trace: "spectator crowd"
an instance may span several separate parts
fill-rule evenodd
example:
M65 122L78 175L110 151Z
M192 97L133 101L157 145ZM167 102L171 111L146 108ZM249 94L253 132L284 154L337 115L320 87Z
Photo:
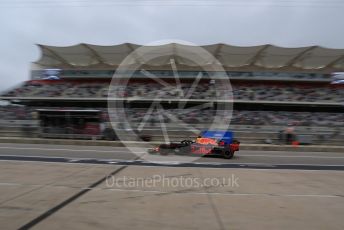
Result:
M288 102L292 101L303 102L325 102L344 103L344 91L343 87L309 85L291 85L286 83L282 84L266 84L262 83L256 84L247 84L233 83L231 90L220 84L201 83L194 87L191 83L183 83L178 87L174 84L169 84L163 85L156 83L131 83L124 86L120 85L109 87L109 82L99 82L79 83L61 80L52 83L44 81L29 81L21 86L3 94L4 97L53 97L76 98L105 98L109 96L113 98L124 98L151 99L155 98L166 99L200 99L207 100L211 99L218 100L227 100L229 99L251 101L279 101Z
M168 123L177 122L181 121L187 124L193 124L212 123L216 116L220 118L222 122L235 125L277 125L286 125L291 124L295 126L311 126L342 127L344 126L344 113L312 112L301 112L279 111L260 111L238 110L234 110L232 114L230 112L221 110L201 109L194 110L190 109L173 109L160 111L156 110L150 111L147 109L124 109L126 121L139 123L144 121L148 124L158 123L162 121ZM35 111L39 107L30 107L7 105L9 106L0 106L0 120L25 120L36 119L37 115ZM113 114L108 114L107 108L94 108L101 110L103 114L101 119L105 122L110 121L110 117L116 116ZM83 109L81 108L71 108L74 109Z

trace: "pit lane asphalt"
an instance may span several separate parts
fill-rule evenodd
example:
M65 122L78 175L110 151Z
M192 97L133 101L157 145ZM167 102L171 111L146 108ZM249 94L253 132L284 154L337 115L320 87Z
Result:
M152 166L191 167L206 167L229 168L247 168L288 169L323 170L344 170L344 153L336 152L301 152L271 151L246 151L242 150L236 153L235 157L229 160L217 157L204 157L190 163L180 163L172 162L174 158L166 157L166 162L160 164L156 163L146 162L138 160L134 160L137 156L124 147L88 146L61 145L25 144L20 144L0 143L0 160L30 161L51 162L80 163L103 164L133 165ZM139 152L147 152L142 148L138 148Z

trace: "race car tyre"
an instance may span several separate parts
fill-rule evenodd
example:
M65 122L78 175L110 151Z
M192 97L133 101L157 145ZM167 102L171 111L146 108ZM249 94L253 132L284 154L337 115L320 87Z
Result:
M110 128L106 128L103 132L103 138L108 141L118 140L118 138L114 130Z
M176 148L174 151L176 155L185 155L191 152L191 148L188 144L188 146L180 147L181 148Z
M152 149L148 149L148 153L151 154L158 154L158 152Z
M232 151L225 151L223 155L225 159L232 159L234 155L234 152Z
M161 155L165 156L169 154L169 149L160 148L160 155Z

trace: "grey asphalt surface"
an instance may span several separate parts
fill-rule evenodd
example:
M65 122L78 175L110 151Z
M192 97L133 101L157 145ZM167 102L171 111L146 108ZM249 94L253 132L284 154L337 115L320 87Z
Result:
M13 156L58 157L66 158L89 159L95 159L99 160L103 159L112 160L134 160L137 156L124 147L89 146L61 145L24 144L20 144L0 143L0 156ZM196 162L208 163L222 163L255 164L296 164L319 165L339 165L344 166L344 153L336 152L297 152L275 151L246 151L242 150L237 152L234 158L230 160L217 157L204 157L196 160ZM138 149L138 151L146 152L146 149ZM166 161L168 161L170 157L166 157Z
M239 151L236 157L230 160L219 158L202 158L188 164L152 165L133 160L136 156L123 147L108 147L60 145L14 144L0 144L0 224L3 229L129 229L137 228L144 229L336 229L343 229L343 190L344 157L343 153L301 152L289 152ZM226 178L237 178L238 186L228 183L201 187L169 184L165 180L157 181L158 175L173 181L182 178L198 178L202 181ZM126 184L124 178L130 178L130 181L154 181L153 185ZM291 164L286 167L269 167L259 168L253 164L275 165ZM244 170L241 166L252 164L253 170ZM109 178L117 178L119 183L109 184ZM121 164L117 165L113 163L121 160ZM133 162L126 165L124 161Z

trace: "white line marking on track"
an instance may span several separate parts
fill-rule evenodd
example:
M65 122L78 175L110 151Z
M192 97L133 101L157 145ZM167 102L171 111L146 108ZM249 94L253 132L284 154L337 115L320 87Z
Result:
M69 162L79 161L84 160L88 160L103 161L107 161L105 162L112 161L129 162L134 161L132 160L117 159L113 159L93 158L83 158L59 157L46 156L28 155L0 155L0 157L19 157L28 158L28 159L32 157L37 158L41 158L56 159L65 159ZM59 162L62 163L64 162ZM18 161L20 161L19 159ZM57 161L56 163L58 163Z
M27 147L29 148L22 147L18 147L0 146L0 149L4 149L23 150L28 150L49 151L60 151L81 152L94 152L115 153L127 153L128 151L127 149L123 148L123 150L118 150L118 148L113 150L107 150L87 149L78 149L58 148L47 148ZM238 156L250 157L254 157L275 158L305 158L324 159L344 159L344 156L323 156L295 155L279 155L259 154L238 154ZM139 153L147 153L143 151L141 152L136 152Z
M31 150L48 151L66 151L83 152L108 152L112 153L115 152L120 152L124 153L129 151L128 150L124 148L122 152L122 150L104 150L86 149L68 149L62 148L64 149L48 148L35 148L29 147L31 148L13 147L8 147L0 146L0 149L6 149L23 150ZM145 152L138 152L141 153L147 153Z
M344 195L326 194L279 194L271 193L273 194L265 193L237 193L215 192L193 192L173 190L173 191L150 190L136 189L111 188L100 188L80 187L60 185L38 184L26 184L16 183L0 182L0 186L30 186L59 187L84 189L93 190L104 191L125 192L129 192L152 193L164 194L177 195L212 195L235 196L254 196L277 197L297 197L320 198L343 198Z
M332 164L297 164L293 163L279 164L274 164L262 162L256 162L258 163L252 162L239 162L235 163L219 162L187 162L179 161L181 162L173 161L160 161L162 162L156 161L150 161L134 160L118 159L90 158L85 158L63 157L42 156L36 155L1 155L0 153L0 156L7 157L19 157L28 158L28 159L32 157L36 158L59 159L65 159L70 162L82 160L90 160L110 162L110 161L114 162L115 161L118 163L131 163L136 162L149 163L165 165L185 164L206 165L215 165L213 166L220 165L238 165L242 167L247 166L245 165L254 166L260 166L260 167L264 166L269 167L278 166L282 166L286 165L291 166L344 166L344 165ZM20 160L12 160L15 161L22 161ZM2 161L6 161L8 160L4 160ZM67 162L63 162L61 163L65 163ZM58 163L60 162L55 162Z
M261 171L272 171L270 170L279 171L292 171L311 172L318 172L325 171L338 172L342 173L344 171L333 169L320 170L312 169L314 170L308 169L292 169L261 168L241 168L237 167L239 168L228 168L226 169L235 170L243 170L248 171L246 170ZM106 164L102 164L102 165L95 163L73 162L51 162L41 161L29 160L25 160L25 162L27 162L35 164L57 164L78 165L83 165L83 166L87 165L102 166L106 166ZM153 168L160 167L164 168L165 167L169 167L166 165L131 165L131 167L140 167ZM21 163L24 161L20 160L6 160L0 159L0 162L16 162ZM117 162L117 163L113 162L112 164L117 164L112 166L126 166L126 164L121 164L121 162ZM311 166L344 166L344 165L308 165ZM194 168L196 167L190 166L183 166L183 168ZM213 169L225 169L223 168L210 168ZM107 165L111 166L111 163ZM208 169L208 167L207 167L203 169ZM254 163L252 164L256 164L258 163ZM295 164L293 165L297 165L299 164ZM304 164L300 164L301 166Z
M288 155L259 155L251 154L253 155L244 154L240 154L239 156L256 157L265 157L282 158L323 158L340 159L344 159L344 155L343 157L329 156L316 156L300 155L292 155L294 156Z

